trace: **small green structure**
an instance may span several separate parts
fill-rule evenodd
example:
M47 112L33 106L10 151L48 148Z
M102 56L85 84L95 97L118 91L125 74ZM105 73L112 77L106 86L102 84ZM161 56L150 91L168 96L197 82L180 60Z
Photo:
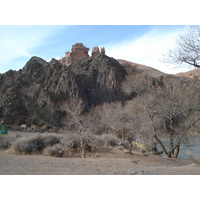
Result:
M2 135L8 134L8 130L7 126L3 125L1 127L0 134L4 134Z

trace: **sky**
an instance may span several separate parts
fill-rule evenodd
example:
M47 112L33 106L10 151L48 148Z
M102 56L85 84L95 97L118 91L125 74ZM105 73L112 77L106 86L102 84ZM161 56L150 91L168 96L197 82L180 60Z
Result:
M3 73L11 69L16 70L22 69L32 56L37 56L42 58L47 61L49 61L53 58L59 59L65 56L65 51L70 51L73 44L78 43L83 43L86 47L90 48L89 55L94 46L105 47L106 51L106 55L119 59L123 59L155 68L166 73L175 73L189 70L187 68L177 67L161 62L164 53L165 55L169 49L173 48L177 36L188 27L183 25L0 25L0 53L1 57L0 62L0 73Z

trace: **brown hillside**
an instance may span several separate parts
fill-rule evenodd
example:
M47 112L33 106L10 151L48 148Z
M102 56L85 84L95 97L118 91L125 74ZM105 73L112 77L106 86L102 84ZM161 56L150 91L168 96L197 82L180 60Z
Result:
M162 72L151 67L146 66L141 64L139 64L132 62L120 59L116 60L125 68L128 74L142 74L147 75L153 77L157 77L161 76L166 75L166 74Z
M200 68L196 68L196 69L191 70L187 72L180 73L176 74L176 76L180 76L184 77L193 78L200 80Z

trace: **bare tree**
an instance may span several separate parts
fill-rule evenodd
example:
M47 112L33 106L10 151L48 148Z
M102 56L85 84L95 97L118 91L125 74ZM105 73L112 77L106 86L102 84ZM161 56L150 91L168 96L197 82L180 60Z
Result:
M158 86L157 81L158 80L147 76L139 75L132 75L127 78L122 87L124 92L129 95L131 96L135 96L136 97L132 100L134 101L136 105L133 110L132 113L137 113L138 116L142 116L140 118L140 122L141 126L139 128L138 135L143 138L148 146L151 146L151 150L157 155L162 153L157 150L156 144L157 142L154 137L156 136L159 129L160 122L160 118L158 116L158 106L157 102L158 98L154 95L157 93L153 92L152 91L152 87L155 88ZM149 93L149 89L151 90Z
M169 140L170 148L167 154L168 157L178 157L180 146L183 140L187 137L187 133L190 128L196 126L198 121L200 120L199 114L200 112L199 102L200 98L198 86L196 85L194 81L172 79L170 84L166 86L162 93L162 95L164 102L161 106L162 108L161 116L163 120L164 129L166 133L169 133Z
M139 129L140 123L140 119L139 114L136 113L136 109L134 108L137 106L134 102L130 102L125 105L123 105L119 102L111 103L112 104L105 103L95 108L94 111L93 116L98 116L98 120L96 117L97 125L96 123L96 128L99 127L105 133L110 131L117 135L117 136L123 140L127 141L129 144L129 148L128 153L131 154L132 152L132 146L133 148L132 142L136 137Z
M195 80L186 80L173 77L162 78L163 83L159 83L160 80L155 79L154 81L147 78L140 79L137 78L136 82L134 79L127 80L125 90L129 95L136 91L137 95L135 99L138 103L137 102L137 107L141 104L140 109L144 114L142 120L144 125L140 128L143 128L144 132L150 132L145 136L148 136L150 140L149 144L151 145L154 154L159 154L163 153L170 157L178 157L180 146L184 139L188 130L192 127L197 126L200 119L199 115L200 111L199 103L200 97L199 91L198 84L195 83ZM169 145L162 141L163 136L168 137ZM159 152L157 147L158 143L161 147L162 151ZM154 84L155 80L159 84ZM161 135L161 139L159 138Z
M196 25L192 25L194 26L190 26L184 33L180 34L176 40L176 46L174 49L170 50L169 51L167 55L164 55L164 58L162 59L164 62L178 65L182 65L184 63L199 68L200 66L200 26Z
M87 137L84 137L82 132L86 129L85 128L83 124L84 117L83 119L83 113L82 113L85 107L83 100L79 98L70 98L70 99L62 103L60 107L61 109L62 110L66 112L66 116L63 120L64 125L70 130L74 130L78 133L80 141L79 148L81 156L81 157L85 158L86 148L88 141L89 141Z

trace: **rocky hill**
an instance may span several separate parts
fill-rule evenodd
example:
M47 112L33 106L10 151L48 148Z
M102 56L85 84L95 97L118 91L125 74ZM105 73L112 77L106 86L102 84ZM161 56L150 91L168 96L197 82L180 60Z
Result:
M111 104L115 102L122 102L124 106L128 100L132 100L136 95L136 89L140 89L141 94L146 104L152 103L153 98L159 91L159 95L155 98L159 100L159 104L166 104L166 99L165 94L173 95L177 94L178 101L185 98L190 91L194 91L194 93L199 94L199 87L200 81L183 77L168 75L152 68L123 60L119 60L106 56L104 47L99 51L98 47L94 47L91 58L87 55L88 49L79 43L73 46L72 53L68 52L65 58L59 61L54 59L48 62L38 57L32 57L27 63L24 68L18 71L9 71L0 75L0 120L9 125L17 125L26 124L30 126L34 124L41 127L45 125L49 127L56 127L58 128L63 126L62 119L67 113L60 107L72 97L83 99L84 105L84 112L89 112L94 108L105 103Z
M49 63L38 57L33 57L30 59L22 70L16 71L11 70L0 76L0 112L0 119L7 124L16 124L18 125L30 123L39 124L44 124L46 123L57 127L61 126L61 119L63 115L59 108L59 105L70 97L81 97L84 101L86 106L86 110L93 106L95 106L104 102L112 102L118 100L122 100L123 96L121 93L120 88L121 82L124 81L127 73L125 69L114 59L100 53L90 57L81 59L67 66L54 59L52 59Z

